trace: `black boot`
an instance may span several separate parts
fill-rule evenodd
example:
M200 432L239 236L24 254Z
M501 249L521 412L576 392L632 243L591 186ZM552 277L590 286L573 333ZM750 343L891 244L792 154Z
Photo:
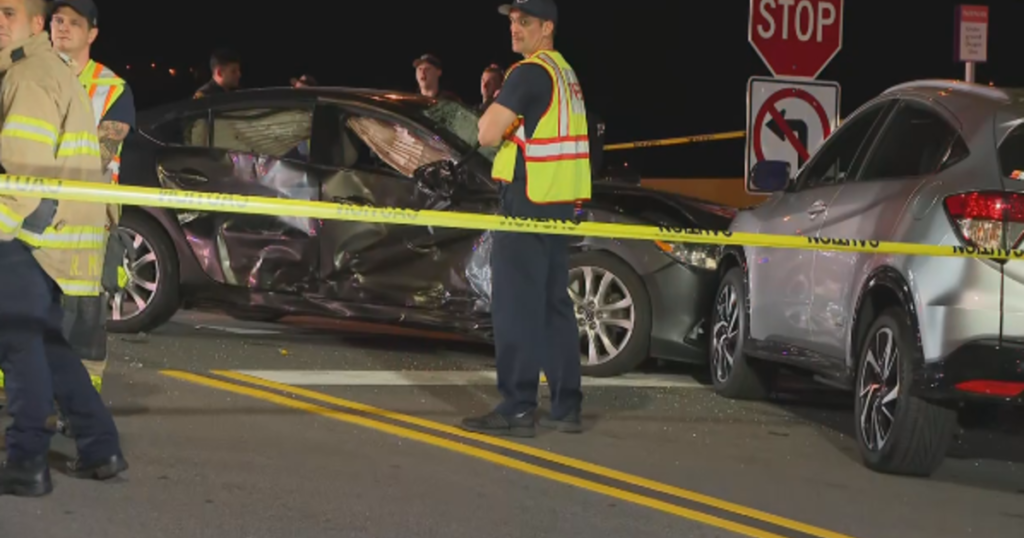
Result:
M472 432L493 435L519 437L535 437L535 418L532 412L525 413L514 416L505 416L495 411L482 416L465 418L461 424L462 429Z
M39 497L47 495L53 491L53 485L47 460L44 456L20 461L5 461L0 464L0 495L12 495L24 497Z
M579 411L572 411L563 417L556 419L550 414L542 417L539 421L540 426L547 429L553 429L565 433L581 433L583 430Z
M77 478L84 479L107 480L115 477L129 468L128 462L119 454L101 460L89 462L84 462L79 458L67 464L67 471L69 475Z

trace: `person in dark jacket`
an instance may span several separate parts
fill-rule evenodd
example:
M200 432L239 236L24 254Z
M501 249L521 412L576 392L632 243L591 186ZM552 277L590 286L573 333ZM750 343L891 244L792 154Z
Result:
M504 81L504 73L498 64L491 64L482 72L480 89L481 93L481 103L478 107L478 112L483 113L492 102L497 98Z
M213 94L233 91L239 87L241 74L241 57L231 50L221 50L215 51L211 57L210 64L212 79L199 88L193 96L194 100Z

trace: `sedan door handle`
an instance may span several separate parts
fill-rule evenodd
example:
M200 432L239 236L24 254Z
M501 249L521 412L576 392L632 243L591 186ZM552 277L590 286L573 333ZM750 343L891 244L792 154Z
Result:
M827 207L824 201L819 200L812 204L807 211L808 215L814 218L826 211Z

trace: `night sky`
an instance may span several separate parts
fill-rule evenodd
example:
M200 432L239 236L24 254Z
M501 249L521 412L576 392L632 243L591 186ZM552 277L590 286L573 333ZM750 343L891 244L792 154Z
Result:
M511 51L507 20L495 11L501 0L449 0L445 2L330 2L303 0L265 4L232 0L179 0L170 3L100 0L100 34L93 56L116 70L133 85L139 109L187 97L208 78L208 54L216 47L232 47L242 55L244 87L280 86L307 70L323 84L417 91L411 62L426 51L438 55L446 64L441 83L470 103L479 103L479 78L483 68L494 61L506 67L518 59ZM561 21L556 44L577 71L590 109L606 119L608 143L740 130L745 129L747 79L771 74L747 41L749 0L678 1L656 0L607 1L558 0ZM954 0L846 0L843 48L818 78L841 83L843 116L891 85L918 78L963 78L963 66L954 62ZM744 140L733 140L687 146L608 152L608 163L627 162L648 177L742 177ZM974 3L990 6L989 63L977 66L977 81L1008 86L1024 86L1020 36L1024 21L1024 1L990 0Z

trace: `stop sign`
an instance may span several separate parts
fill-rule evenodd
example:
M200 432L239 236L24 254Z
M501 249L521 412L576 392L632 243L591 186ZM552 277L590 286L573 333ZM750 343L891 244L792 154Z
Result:
M843 0L751 0L748 36L749 41L776 77L798 77L815 78L839 51L842 45L842 24Z

